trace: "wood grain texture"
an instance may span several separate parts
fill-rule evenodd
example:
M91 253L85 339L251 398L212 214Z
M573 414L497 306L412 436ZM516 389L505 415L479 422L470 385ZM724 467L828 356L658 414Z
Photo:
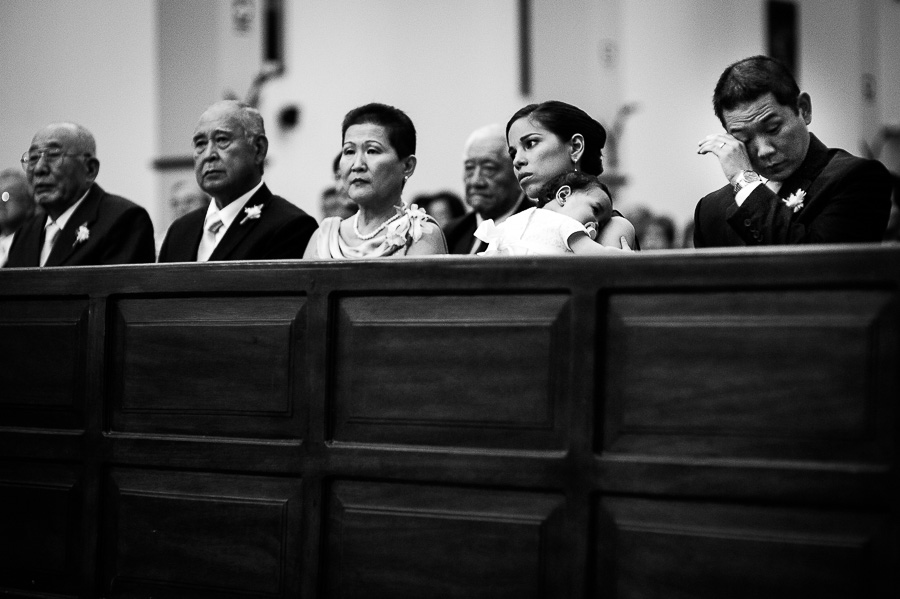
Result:
M304 304L301 297L184 298L176 302L153 300L123 300L115 304L112 344L114 404L112 429L123 431L189 433L203 423L202 433L233 436L289 436L298 429L292 420L295 410L294 380L303 381L293 370L302 365L302 357L296 357L295 344L302 338L303 322L297 322Z
M7 353L25 349L0 365L0 595L15 597L549 597L655 597L840 596L891 598L900 595L900 442L900 247L831 247L676 252L592 259L570 258L378 260L337 264L302 261L0 270L0 342Z
M544 449L561 446L559 406L565 368L569 320L566 296L536 295L382 297L344 297L337 302L334 384L334 439L342 441L437 444Z
M11 425L63 428L83 428L83 413L85 386L87 320L88 304L87 299L61 299L49 297L38 301L10 299L0 300L0 353L3 357L0 371L0 423Z
M535 598L546 596L564 574L564 564L559 563L559 540L564 501L562 497L545 494L504 492L500 491L339 481L331 487L327 540L326 596L348 598L428 597L443 598L486 597Z
M296 563L300 507L299 500L301 481L268 478L200 473L115 469L109 474L107 498L110 506L105 528L104 550L107 556L107 582L114 595L148 591L159 596L221 596L286 597L296 592L297 577L287 565Z

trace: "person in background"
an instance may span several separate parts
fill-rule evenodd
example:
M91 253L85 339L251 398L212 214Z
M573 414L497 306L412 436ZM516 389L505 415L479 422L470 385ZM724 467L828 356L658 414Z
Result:
M235 260L266 260L300 258L307 242L318 226L314 219L286 200L271 193L263 180L265 158L268 150L263 118L255 108L233 100L216 102L204 112L195 129L193 137L195 175L200 188L212 197L207 207L198 208L173 222L160 249L159 262L179 262Z
M321 193L321 210L324 218L338 217L342 219L348 218L357 212L357 207L341 189L337 187L328 187Z
M506 127L506 137L510 155L521 188L529 198L536 199L542 188L552 179L570 171L579 171L596 177L603 173L602 150L606 141L606 131L600 124L581 109L561 101L549 101L539 104L531 104L517 111L510 119ZM599 233L597 242L607 246L625 249L636 247L634 228L630 222L615 211L608 223Z
M465 215L466 211L462 201L455 193L448 191L443 191L431 194L421 194L413 199L412 203L426 211L438 224L443 230L452 221Z
M48 125L36 133L29 148L22 156L21 161L36 202L47 214L36 214L24 223L14 237L5 267L70 266L125 264L154 262L155 248L152 222L146 210L127 199L107 193L95 181L100 167L93 135L84 127L74 123L64 122Z
M879 162L854 156L841 149L829 148L807 129L812 119L812 102L808 93L801 92L794 78L784 65L769 57L755 56L731 64L720 76L713 95L713 107L725 131L708 135L699 142L698 153L716 156L727 182L725 186L701 199L695 210L695 247L862 242L880 242L884 236L890 209L890 180L887 169Z
M208 206L211 198L199 187L195 181L185 179L178 181L172 186L169 201L169 206L171 215L173 221L199 208L204 208Z
M451 254L474 254L485 250L488 245L474 236L476 229L486 220L491 219L497 226L512 215L536 206L535 202L527 198L519 186L508 152L503 128L496 123L478 129L469 136L463 151L465 200L473 211L449 223L445 229L449 249Z
M673 220L669 217L656 215L650 218L641 237L641 244L642 250L651 250L672 249L675 245L675 225Z
M360 208L355 215L344 219L334 217L323 220L320 229L311 237L303 258L317 260L332 260L439 254L446 253L446 245L440 227L422 210L405 206L401 197L406 182L416 169L416 130L410 118L401 110L384 104L372 103L354 109L347 113L342 124L342 151L340 163L341 178L349 196Z
M0 267L5 265L9 249L11 245L15 234L22 224L35 213L35 203L25 175L19 169L6 169L0 173Z

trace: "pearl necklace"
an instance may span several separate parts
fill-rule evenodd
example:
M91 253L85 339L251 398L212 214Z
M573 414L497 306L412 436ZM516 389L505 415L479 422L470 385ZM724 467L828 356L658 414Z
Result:
M401 216L399 212L385 221L377 228L372 232L366 235L361 234L358 227L358 223L359 211L354 215L353 224L353 229L355 234L360 240L365 241L371 240L379 234L389 224Z

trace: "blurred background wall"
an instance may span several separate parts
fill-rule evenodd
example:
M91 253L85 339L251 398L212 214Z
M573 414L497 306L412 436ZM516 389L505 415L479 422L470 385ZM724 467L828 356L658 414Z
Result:
M711 91L724 66L743 57L768 51L768 1L762 0L2 0L0 6L0 167L14 166L38 127L61 119L79 121L95 133L101 165L98 183L147 207L158 229L168 226L171 214L165 202L175 181L192 177L189 152L192 129L204 107L225 96L245 97L256 91L271 143L266 178L272 190L319 217L319 193L331 183L331 161L340 148L340 120L348 109L373 100L394 104L411 114L419 132L418 167L406 195L448 189L462 193L460 155L470 131L489 122L505 122L518 107L534 101L557 98L579 105L621 136L608 151L607 168L625 184L617 191L616 206L625 213L642 204L683 224L691 218L697 199L725 182L714 158L696 156L696 141L720 127L711 110ZM900 6L897 0L792 0L796 15L797 71L800 86L813 96L813 131L827 144L861 154L865 146L878 150L879 132L886 126L900 127Z

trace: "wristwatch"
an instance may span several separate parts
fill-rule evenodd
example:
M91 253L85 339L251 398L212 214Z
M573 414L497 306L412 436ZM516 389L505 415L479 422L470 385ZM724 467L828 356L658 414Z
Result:
M732 183L735 195L736 194L741 191L746 186L756 182L762 182L762 178L754 171L750 170L743 170L733 179Z

